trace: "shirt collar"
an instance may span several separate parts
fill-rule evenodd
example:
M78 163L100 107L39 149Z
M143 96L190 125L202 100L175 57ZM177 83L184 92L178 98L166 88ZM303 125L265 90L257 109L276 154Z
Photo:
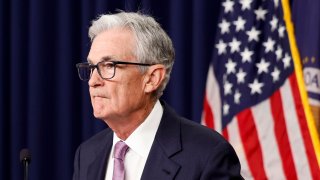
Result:
M151 148L153 142L163 114L163 108L161 105L159 100L157 100L157 101L151 112L142 124L136 129L134 131L124 142L129 146L130 150L134 151L141 156L145 158L147 158ZM113 146L114 146L116 142L122 140L118 138L114 132L113 141Z

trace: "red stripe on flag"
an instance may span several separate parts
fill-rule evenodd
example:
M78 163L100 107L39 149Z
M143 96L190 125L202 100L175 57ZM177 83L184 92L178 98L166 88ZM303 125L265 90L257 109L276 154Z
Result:
M276 91L270 98L270 106L272 114L274 121L274 128L275 134L279 149L280 155L282 160L282 164L286 178L294 180L297 179L297 175L294 163L292 152L290 146L285 120L284 113L282 105L282 101L280 92Z
M320 179L320 169L317 162L314 147L312 143L311 138L309 131L303 105L301 101L300 93L298 87L297 80L294 72L289 78L295 104L295 106L297 114L302 135L305 146L309 164L312 174L312 178L315 179Z
M241 112L237 115L240 134L243 146L246 156L249 168L254 179L267 179L266 173L264 169L262 153L261 147L258 136L252 113L250 109L245 109L245 110Z
M204 107L204 119L207 127L214 129L214 118L213 113L210 106L208 102L207 96L205 94L203 109Z
M227 140L229 140L229 136L227 127L225 127L222 132L223 137Z

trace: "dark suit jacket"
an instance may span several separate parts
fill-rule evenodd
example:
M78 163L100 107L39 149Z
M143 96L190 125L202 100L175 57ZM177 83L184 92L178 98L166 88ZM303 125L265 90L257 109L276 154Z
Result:
M224 179L242 179L240 172L240 164L237 156L231 145L216 132L210 129L191 121L178 116L166 103L161 102L164 108L164 112L157 132L142 174L141 180L201 180ZM113 138L113 133L111 129L107 128L80 145L76 152L74 164L74 171L73 180L104 180L108 158L111 150Z

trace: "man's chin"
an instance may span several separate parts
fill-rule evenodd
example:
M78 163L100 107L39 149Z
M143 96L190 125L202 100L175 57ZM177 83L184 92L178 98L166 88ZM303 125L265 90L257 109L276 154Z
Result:
M103 116L103 112L100 110L94 110L93 113L94 117L100 119L101 119L105 116Z

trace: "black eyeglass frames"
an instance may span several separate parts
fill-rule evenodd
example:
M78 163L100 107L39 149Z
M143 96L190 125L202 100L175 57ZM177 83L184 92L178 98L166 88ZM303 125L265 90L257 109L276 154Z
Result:
M78 71L79 78L84 81L86 81L90 80L92 74L95 68L96 68L101 78L106 80L111 79L115 76L116 66L119 64L135 65L142 66L151 66L155 64L137 63L133 62L117 61L110 61L102 60L95 65L87 62L83 63L80 63L76 64Z

